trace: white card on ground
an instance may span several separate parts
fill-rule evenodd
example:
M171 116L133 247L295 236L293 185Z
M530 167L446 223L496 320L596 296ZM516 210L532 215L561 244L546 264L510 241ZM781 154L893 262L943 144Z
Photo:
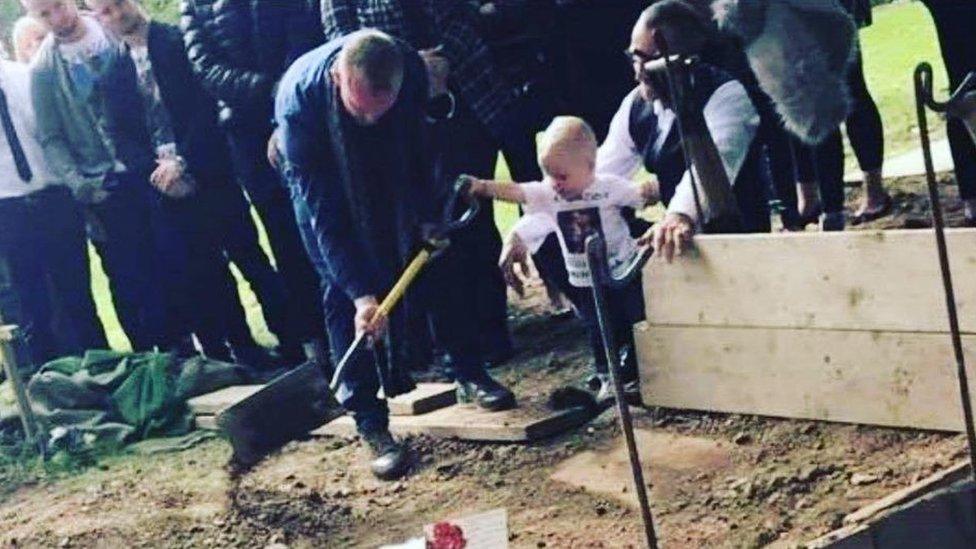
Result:
M464 549L508 549L508 539L507 514L505 509L497 509L456 519L440 521L436 523L425 525L424 530L428 545L431 549L452 549L456 547L464 547Z

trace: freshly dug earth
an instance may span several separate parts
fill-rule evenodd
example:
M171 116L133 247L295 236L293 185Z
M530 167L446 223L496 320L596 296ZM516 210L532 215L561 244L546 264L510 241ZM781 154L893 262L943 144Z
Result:
M367 470L367 451L358 439L332 438L294 443L247 474L233 477L225 467L230 448L216 440L180 453L149 457L130 455L111 458L79 474L0 492L0 546L262 547L279 544L297 547L375 546L418 536L425 523L497 508L508 509L512 547L640 547L642 530L619 450L620 436L612 411L604 412L584 428L532 445L479 444L419 437L409 440L417 461L409 477L391 484L373 479ZM831 530L849 512L964 458L964 439L956 435L658 409L636 410L654 512L663 547L795 545ZM579 382L588 371L589 357L582 328L574 320L557 320L545 316L541 289L533 287L530 299L516 303L513 325L521 355L496 373L522 396L544 395L557 386ZM919 177L895 181L896 216L873 223L873 228L921 226L927 223L927 201ZM607 480L603 490L591 492L577 486L604 474ZM961 215L956 207L948 217L958 223ZM954 187L944 186L950 201L954 200Z

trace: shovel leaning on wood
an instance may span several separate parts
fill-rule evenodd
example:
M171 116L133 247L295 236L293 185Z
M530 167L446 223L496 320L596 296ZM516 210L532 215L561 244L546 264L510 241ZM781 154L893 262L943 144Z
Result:
M233 460L238 464L246 467L256 464L271 452L291 441L305 437L311 431L345 414L333 394L344 371L351 365L356 354L363 351L368 340L360 334L349 347L336 367L330 381L323 367L310 361L276 378L255 393L219 413L216 418L219 429L229 440L234 451ZM481 209L478 200L469 200L467 208L459 218L454 218L458 200L467 196L471 181L466 178L459 178L445 209L443 222L426 236L422 247L406 268L379 306L377 313L388 316L429 262L434 259L448 247L450 234L470 224ZM381 381L387 377L380 372Z
M653 521L648 499L647 488L640 459L636 445L632 417L625 396L620 371L620 356L607 301L607 288L619 288L624 287L633 281L653 254L653 248L649 247L642 248L619 278L612 277L608 263L606 244L602 236L595 235L588 237L585 244L588 268L591 274L593 295L598 323L607 359L608 369L613 387L618 419L624 436L645 532L645 538L648 547L656 548L657 544Z
M970 457L971 470L976 474L976 427L974 423L968 377L962 344L955 296L944 230L944 220L933 163L928 128L926 109L956 117L964 122L971 136L976 139L976 73L971 73L945 103L935 101L933 93L933 71L929 63L920 63L914 71L914 84L920 137L931 209L931 213L946 302L949 327L956 365L958 383Z

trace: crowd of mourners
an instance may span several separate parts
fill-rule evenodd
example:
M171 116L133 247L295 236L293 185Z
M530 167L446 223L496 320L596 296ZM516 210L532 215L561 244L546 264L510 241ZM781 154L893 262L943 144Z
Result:
M380 382L376 361L402 373L439 363L472 402L492 412L516 406L515 395L487 372L515 354L507 323L507 285L521 294L530 255L554 308L571 307L589 329L595 373L584 382L601 401L612 397L583 244L595 233L605 238L610 272L617 273L647 244L667 259L684 250L706 221L684 153L677 110L667 80L646 70L664 43L692 44L694 93L684 97L702 114L735 197L739 232L769 232L776 212L784 231L837 230L888 215L893 204L881 181L884 146L881 115L867 88L858 48L844 70L852 104L844 128L863 174L864 192L857 211L845 213L843 140L840 126L815 146L788 132L752 72L737 38L721 33L696 0L182 0L179 27L154 20L136 0L20 0L25 12L12 31L13 59L0 60L0 255L8 284L0 302L1 320L23 327L33 363L109 346L92 294L89 241L102 262L121 327L135 351L156 350L236 362L256 376L312 361L328 369L361 333L380 343L354 357L335 394L374 451L373 472L385 479L403 474L408 452L389 434L386 397L408 390L410 383ZM450 236L451 245L408 292L406 300L389 315L378 314L378 304L438 222L460 175L470 176L465 198L482 204L472 224ZM951 0L924 0L935 22L952 86L976 66L976 4ZM637 371L630 327L644 316L640 280L609 292L610 324L621 345L621 371L629 391L635 390ZM976 151L962 123L951 121L948 133L967 222L976 227ZM268 350L254 341L230 264L250 286L278 346ZM522 216L504 240L495 223L492 199L518 204ZM835 0L859 28L872 24L869 0ZM663 219L652 225L637 214L656 202L665 208ZM517 184L493 181L500 153ZM271 252L266 254L253 213L259 218Z

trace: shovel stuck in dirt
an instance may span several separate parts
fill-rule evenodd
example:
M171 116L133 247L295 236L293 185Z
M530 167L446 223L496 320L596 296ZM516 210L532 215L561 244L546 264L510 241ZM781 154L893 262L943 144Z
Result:
M352 358L366 346L367 338L360 334L345 353L335 369L330 381L322 367L314 363L307 363L271 381L257 392L220 412L216 418L218 427L232 445L234 462L247 468L261 461L265 456L289 442L306 436L311 431L341 416L345 413L333 395L342 373L351 362ZM467 196L470 180L462 177L457 182L445 211L443 223L433 231L379 306L377 313L388 316L429 262L440 254L449 244L447 238L451 233L469 225L481 209L478 200L470 200L467 208L459 218L455 219L454 214L459 198ZM386 376L381 372L381 385Z

